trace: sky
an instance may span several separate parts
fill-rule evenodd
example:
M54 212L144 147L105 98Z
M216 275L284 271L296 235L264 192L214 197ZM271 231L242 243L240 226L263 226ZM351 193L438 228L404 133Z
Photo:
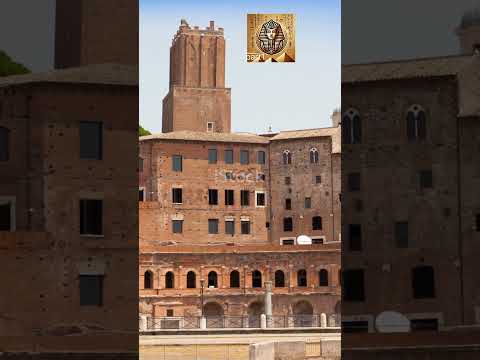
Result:
M197 25L204 29L214 19L216 27L225 28L226 48L226 87L232 88L232 131L263 133L267 131L270 125L273 131L331 126L330 114L340 106L341 17L340 0L302 1L292 1L276 0L227 2L210 0L200 1L189 0L177 1L140 0L140 122L148 131L161 132L162 99L168 93L169 53L172 38L178 29L181 19L185 18L191 26ZM248 13L294 13L296 17L296 63L246 63L246 17Z

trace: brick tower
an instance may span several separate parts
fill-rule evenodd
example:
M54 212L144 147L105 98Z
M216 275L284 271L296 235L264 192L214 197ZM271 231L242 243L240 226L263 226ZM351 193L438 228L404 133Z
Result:
M225 87L225 41L222 28L215 29L214 22L210 21L209 27L201 30L196 26L191 28L185 20L181 20L181 24L173 40L170 50L170 83L169 92L163 100L162 131L169 132L182 130L220 132L231 132L231 106L230 89Z
M56 0L55 50L55 69L83 66L91 64L114 63L136 66L138 65L138 0Z
M462 18L461 23L456 32L460 42L460 46L462 54L471 54L475 51L480 51L480 8L476 9L473 9L465 13Z

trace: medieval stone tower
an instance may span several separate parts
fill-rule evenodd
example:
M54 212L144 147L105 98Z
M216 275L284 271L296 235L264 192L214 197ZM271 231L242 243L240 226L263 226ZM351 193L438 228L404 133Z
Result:
M464 54L471 54L475 51L480 51L480 8L474 9L467 12L463 15L460 26L458 28L456 33L459 38L461 53Z
M55 69L77 67L91 64L114 63L138 66L138 0L56 0L55 46Z
M222 28L215 29L213 20L206 29L201 30L196 26L191 28L186 21L182 20L179 29L173 39L170 51L170 81L169 92L163 100L162 131L168 132L185 130L207 132L231 132L231 106L230 89L225 87L225 41Z

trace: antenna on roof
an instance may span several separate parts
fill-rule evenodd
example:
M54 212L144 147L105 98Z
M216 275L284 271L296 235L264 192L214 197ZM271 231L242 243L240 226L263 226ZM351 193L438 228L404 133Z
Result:
M268 128L268 133L272 133L272 127L270 124Z

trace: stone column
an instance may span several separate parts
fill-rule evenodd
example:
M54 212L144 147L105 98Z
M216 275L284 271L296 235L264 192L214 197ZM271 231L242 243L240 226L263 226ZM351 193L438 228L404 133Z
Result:
M265 284L265 296L264 303L265 309L264 309L266 317L267 316L271 316L272 314L272 282L270 281L266 281Z

